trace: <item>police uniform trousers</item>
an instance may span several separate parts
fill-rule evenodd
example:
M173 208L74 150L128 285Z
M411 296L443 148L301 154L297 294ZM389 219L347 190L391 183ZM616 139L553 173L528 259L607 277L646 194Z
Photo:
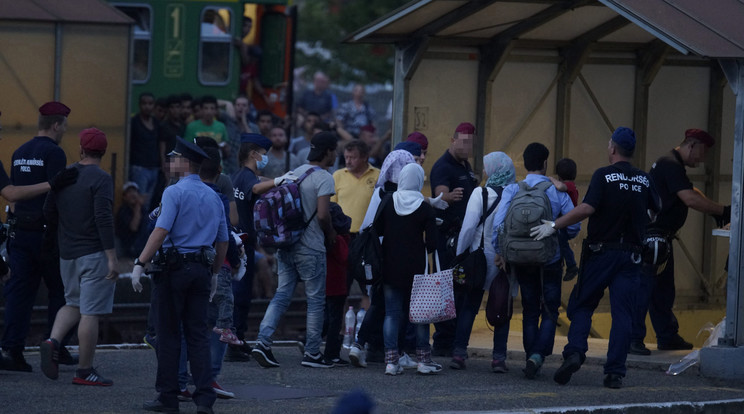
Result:
M570 297L567 309L567 315L571 322L568 334L568 342L563 351L564 360L573 354L578 353L583 361L588 348L587 339L590 331L592 315L604 294L604 290L609 287L612 322L606 363L604 367L604 373L624 376L626 372L625 364L630 343L633 314L636 303L636 297L640 284L641 265L633 263L630 250L606 250L601 252L590 254L582 265L583 269Z
M7 246L9 257L9 266L12 272L10 280L4 285L5 313L5 331L2 341L2 348L8 351L13 350L23 350L30 328L31 315L41 280L43 279L48 291L48 325L45 337L49 336L52 327L58 310L65 304L64 289L59 269L59 256L55 252L55 247L54 243L45 242L44 231L29 231L16 229L14 237L8 239Z
M156 382L156 389L159 394L158 398L165 406L177 408L179 389L178 379L179 367L179 357L181 353L181 325L185 337L188 357L194 382L196 388L193 394L193 401L198 406L213 406L216 396L211 384L213 380L209 342L209 335L211 331L208 326L207 318L211 280L211 272L207 265L195 262L184 261L180 269L167 271L155 277L158 313L156 327L158 364Z
M243 278L239 281L232 281L232 288L234 301L233 308L233 324L235 328L235 335L241 340L245 340L245 333L248 328L248 318L250 307L252 302L254 273L255 273L255 247L245 247L245 253L247 257L246 264L246 270Z
M648 312L657 337L657 342L662 345L667 341L674 339L678 333L679 323L673 312L673 306L676 294L674 279L674 264L673 249L671 249L665 268L661 273L656 275L656 266L644 266L644 271L641 278L641 286L639 291L637 311L634 321L632 340L639 342L643 341L646 335L646 328L645 319Z

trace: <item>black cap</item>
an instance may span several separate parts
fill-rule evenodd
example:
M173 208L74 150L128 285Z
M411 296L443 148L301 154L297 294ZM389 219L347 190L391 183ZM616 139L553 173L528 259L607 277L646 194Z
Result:
M331 132L320 132L312 137L310 147L311 148L308 154L307 159L311 161L319 161L325 155L328 150L335 150L337 147L337 139L335 134Z
M182 156L187 159L193 162L200 163L204 160L208 158L207 154L200 148L196 144L185 141L182 137L176 137L176 143L175 147L167 156Z

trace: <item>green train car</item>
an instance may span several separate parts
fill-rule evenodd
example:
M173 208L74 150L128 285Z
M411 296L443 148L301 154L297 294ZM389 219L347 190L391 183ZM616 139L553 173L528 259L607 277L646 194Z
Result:
M296 19L296 7L290 5L291 0L256 0L252 1L230 0L180 0L111 0L109 3L134 20L131 75L132 82L130 108L133 113L138 111L138 95L143 92L151 92L157 97L187 92L195 96L210 94L223 99L232 99L242 94L250 97L257 109L269 109L279 116L284 116L291 107L291 82L293 67L293 48ZM249 46L251 59L245 62L241 59L241 43ZM244 36L244 24L248 22L249 17L253 25ZM253 79L260 79L260 87L256 87Z

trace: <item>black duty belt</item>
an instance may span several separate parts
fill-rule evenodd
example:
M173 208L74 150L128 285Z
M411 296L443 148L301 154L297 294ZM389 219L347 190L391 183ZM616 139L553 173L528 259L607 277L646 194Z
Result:
M615 250L624 251L639 254L642 252L642 247L636 244L619 242L590 242L586 245L592 253L599 253L603 251Z
M184 262L192 262L197 263L206 264L206 261L202 252L194 252L190 253L186 253L180 254L181 257Z

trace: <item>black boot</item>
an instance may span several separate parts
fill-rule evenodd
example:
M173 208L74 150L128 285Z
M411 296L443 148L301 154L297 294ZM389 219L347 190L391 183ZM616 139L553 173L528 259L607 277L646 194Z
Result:
M0 368L4 370L26 372L32 372L32 368L26 361L24 357L22 348L17 348L15 349L8 350L5 352L9 355L3 358Z

